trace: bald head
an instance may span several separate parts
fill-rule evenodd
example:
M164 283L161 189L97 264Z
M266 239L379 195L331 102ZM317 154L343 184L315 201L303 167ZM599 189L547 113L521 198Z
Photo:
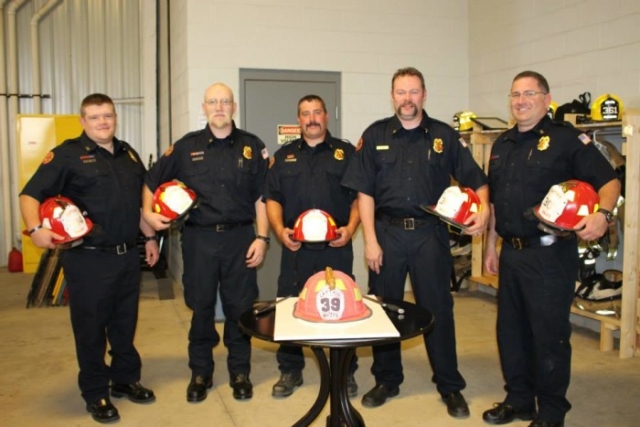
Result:
M206 89L204 96L204 103L211 99L219 99L220 97L230 99L233 103L234 99L233 93L230 87L223 83L218 82L211 85Z
M233 123L233 116L236 111L236 105L234 101L232 89L222 83L214 83L206 89L202 106L203 112L207 119L210 128L212 132L216 137L221 138L225 137L232 131Z

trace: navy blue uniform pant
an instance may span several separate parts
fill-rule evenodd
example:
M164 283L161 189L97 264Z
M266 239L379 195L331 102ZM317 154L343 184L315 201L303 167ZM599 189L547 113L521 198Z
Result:
M369 269L369 282L371 294L403 301L406 276L408 272L417 305L430 311L434 317L434 329L423 337L433 373L432 381L436 383L438 391L443 394L459 391L465 387L466 383L458 370L453 312L453 299L450 293L450 280L453 262L449 246L449 238L446 226L442 223L430 222L413 230L404 230L403 227L376 220L376 235L383 252L383 264L379 275ZM404 379L401 357L400 343L372 347L374 363L371 369L377 384L384 384L391 387L400 385Z
M137 323L141 273L140 268L139 251L135 249L121 255L97 251L75 249L66 251L63 255L62 264L69 294L70 313L79 367L78 383L84 400L88 403L107 397L109 381L116 383L129 384L140 380L141 360L133 342ZM111 361L109 366L104 362L108 342Z
M240 331L238 322L242 313L252 308L254 302L258 295L257 276L256 269L246 267L246 254L255 237L254 227L249 225L218 233L214 229L184 226L182 235L183 273L184 295L186 305L193 311L189 336L189 365L193 375L211 376L214 370L213 349L221 340L215 328L215 310L218 290L220 294L222 309L225 316L223 341L228 350L227 366L230 376L250 372L251 345L249 336Z
M537 401L539 418L546 421L561 422L571 406L565 396L569 385L571 363L570 326L570 310L573 299L579 262L576 244L574 239L558 242L551 246L517 250L507 244L503 244L500 257L499 274L497 334L503 374L508 392L505 402L515 408L525 410L535 410Z
M352 241L347 244L340 248L327 247L320 249L303 245L298 251L292 252L283 246L282 252L280 276L278 282L277 297L297 296L304 286L309 277L320 271L324 271L327 266L352 276L353 256ZM276 357L281 373L300 372L305 366L302 348L298 346L291 346L281 345L277 351ZM350 367L350 372L354 373L357 368L357 357L354 353Z

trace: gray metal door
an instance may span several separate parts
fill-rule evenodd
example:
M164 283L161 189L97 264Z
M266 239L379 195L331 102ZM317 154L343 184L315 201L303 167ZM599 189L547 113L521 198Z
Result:
M246 130L259 136L265 143L271 156L280 146L278 142L278 125L297 125L297 102L305 95L314 94L323 98L330 118L328 128L332 135L339 138L341 133L340 110L340 73L327 72L240 69L240 80L239 107L241 111L241 127ZM282 248L277 238L270 232L272 241L265 260L258 272L258 281L260 288L260 299L265 300L275 299L280 268ZM284 271L290 270L292 260L284 260Z

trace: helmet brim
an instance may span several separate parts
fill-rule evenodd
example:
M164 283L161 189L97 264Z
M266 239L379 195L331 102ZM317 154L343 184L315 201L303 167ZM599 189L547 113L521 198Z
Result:
M557 231L566 232L575 232L584 229L584 227L580 228L574 228L564 227L543 218L539 212L540 206L536 206L533 210L534 216L545 226Z
M464 224L454 220L448 217L444 216L437 211L435 205L431 206L427 205L420 205L420 208L429 213L436 216L441 220L449 225L465 230L472 224Z

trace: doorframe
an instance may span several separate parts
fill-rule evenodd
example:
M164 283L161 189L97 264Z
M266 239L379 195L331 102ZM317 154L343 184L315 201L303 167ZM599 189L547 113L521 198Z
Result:
M341 99L341 72L325 71L291 70L241 68L239 68L239 98L241 107L240 116L242 126L246 125L246 109L242 107L246 101L245 97L246 95L246 82L254 80L267 81L310 82L319 82L334 83L336 86L336 105L337 111L329 112L331 119L335 123L337 134L335 137L341 138L342 132L342 123L341 116L342 110Z

